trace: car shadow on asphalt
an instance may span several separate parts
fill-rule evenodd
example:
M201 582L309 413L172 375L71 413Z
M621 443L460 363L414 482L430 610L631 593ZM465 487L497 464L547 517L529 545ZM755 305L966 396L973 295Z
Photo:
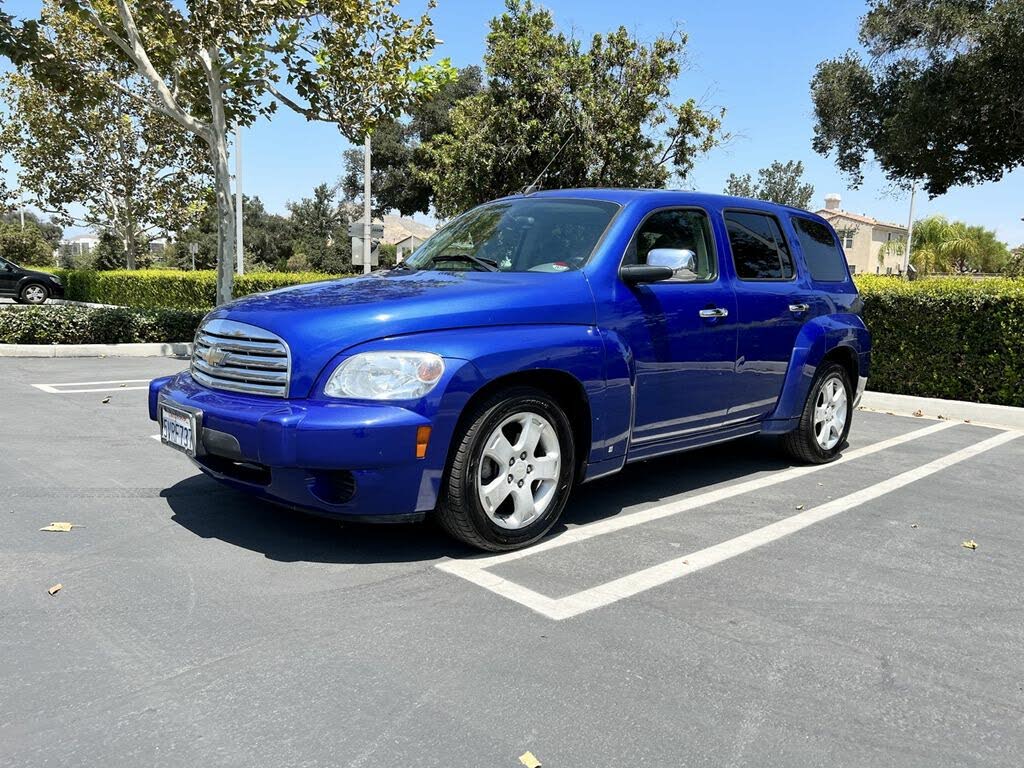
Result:
M289 510L222 486L201 473L181 481L161 493L172 511L172 520L202 538L217 539L282 562L367 563L430 561L446 557L466 557L480 553L451 539L434 523L373 525L341 522ZM745 477L758 472L773 471L792 466L771 438L754 437L627 466L621 473L579 487L551 535L557 535L571 526L586 524L617 515L625 508L650 503Z

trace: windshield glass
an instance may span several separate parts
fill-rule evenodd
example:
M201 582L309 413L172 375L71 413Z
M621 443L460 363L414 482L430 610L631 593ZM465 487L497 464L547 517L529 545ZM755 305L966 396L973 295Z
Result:
M617 204L605 201L551 198L526 198L496 202L478 207L458 217L430 238L404 262L409 267L426 270L466 270L516 272L556 272L578 269L587 261L609 223L619 208Z

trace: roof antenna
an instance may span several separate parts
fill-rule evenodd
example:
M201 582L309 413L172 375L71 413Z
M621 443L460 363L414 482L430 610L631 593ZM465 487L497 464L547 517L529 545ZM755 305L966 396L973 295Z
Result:
M534 181L524 188L521 193L523 195L528 195L532 194L538 190L541 181L553 163L557 158L565 147L573 137L575 133L575 129L567 137L551 159L540 173L534 180Z

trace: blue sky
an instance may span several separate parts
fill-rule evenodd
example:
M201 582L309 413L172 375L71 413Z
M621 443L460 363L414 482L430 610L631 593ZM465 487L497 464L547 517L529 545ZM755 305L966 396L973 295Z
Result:
M677 98L694 97L727 109L725 128L736 136L731 143L700 160L688 183L698 189L720 193L730 172L753 172L775 160L803 160L819 206L828 192L840 192L845 209L905 224L909 201L906 196L893 197L881 171L869 168L862 188L854 191L830 160L816 155L811 148L813 118L808 85L817 63L857 45L858 18L865 5L856 0L826 3L794 0L779 4L752 0L724 0L720 2L633 0L629 3L586 0L545 0L560 26L585 37L623 25L648 40L678 24L689 34L688 67L675 86ZM272 122L261 121L243 135L245 193L259 195L271 211L283 211L286 202L309 194L317 183L334 180L341 174L341 154L346 145L334 129L281 110ZM918 195L916 216L938 213L993 228L1014 247L1024 242L1024 170L1017 170L996 183L955 189L934 201ZM439 53L462 66L481 62L489 19L503 10L503 0L440 0L433 16L437 33L444 43ZM5 5L16 15L32 15L39 5L32 0L16 0ZM421 3L404 2L403 6L410 15L422 7Z

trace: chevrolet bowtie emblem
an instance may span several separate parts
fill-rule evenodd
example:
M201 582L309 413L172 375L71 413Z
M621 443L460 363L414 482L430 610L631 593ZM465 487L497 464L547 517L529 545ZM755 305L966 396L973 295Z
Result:
M206 363L212 366L220 366L228 356L228 352L222 349L218 346L215 345L208 348L201 353L201 356Z

